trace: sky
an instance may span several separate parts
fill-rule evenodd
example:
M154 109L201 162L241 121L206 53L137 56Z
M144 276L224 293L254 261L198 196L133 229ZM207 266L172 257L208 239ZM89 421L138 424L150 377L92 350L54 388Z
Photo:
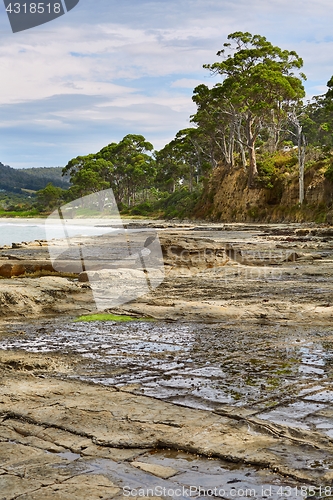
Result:
M126 134L141 134L159 150L168 143L180 129L190 126L190 115L196 112L192 97L194 87L201 83L212 86L220 80L212 76L202 65L218 61L216 52L221 49L229 34L240 30L264 36L273 44L285 49L296 51L304 60L303 72L308 76L305 85L308 98L325 93L327 82L333 74L333 0L274 0L124 0L81 0L74 9L49 23L18 33L12 33L3 1L0 0L0 162L16 168L48 166L65 166L72 157L96 152L111 142L119 142Z

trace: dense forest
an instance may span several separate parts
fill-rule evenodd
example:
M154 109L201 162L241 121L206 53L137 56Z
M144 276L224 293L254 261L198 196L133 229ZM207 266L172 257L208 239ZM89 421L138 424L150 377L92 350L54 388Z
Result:
M112 188L119 207L124 214L139 215L155 214L170 217L188 217L194 214L213 217L214 210L200 212L200 207L208 206L207 199L217 193L218 182L226 182L226 173L241 171L242 189L253 190L261 189L271 193L267 198L272 204L280 202L287 182L296 179L298 187L298 206L307 205L306 190L307 171L314 166L328 183L333 182L333 77L327 82L328 92L305 102L304 82L307 77L302 73L303 59L294 51L283 50L273 45L263 36L237 32L229 35L228 40L217 54L219 60L204 66L210 74L217 77L217 83L211 88L202 84L193 90L193 100L197 108L196 113L190 117L191 127L179 131L173 140L158 152L142 135L129 134L118 143L112 142L96 153L71 159L63 169L63 175L70 180L70 186L61 185L59 179L38 190L35 206L40 211L49 211L58 205L103 189Z
M9 167L11 166L3 165L0 161L0 189L4 191L15 193L21 193L21 189L36 191L44 188L47 184L51 182L55 185L67 189L70 181L62 176L62 167L42 167L38 168L16 169Z
M36 203L36 192L44 189L48 185L52 185L61 192L69 187L69 179L62 175L62 167L41 167L22 169L16 169L4 164L0 163L0 215L37 215L42 207L37 208Z

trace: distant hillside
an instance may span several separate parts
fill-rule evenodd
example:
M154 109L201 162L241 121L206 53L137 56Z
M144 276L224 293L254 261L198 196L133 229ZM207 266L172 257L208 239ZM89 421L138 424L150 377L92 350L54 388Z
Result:
M62 167L42 167L23 169L15 169L0 162L0 190L9 192L20 193L22 189L26 189L36 191L44 188L50 182L57 186L65 189L69 187L69 180L61 177Z

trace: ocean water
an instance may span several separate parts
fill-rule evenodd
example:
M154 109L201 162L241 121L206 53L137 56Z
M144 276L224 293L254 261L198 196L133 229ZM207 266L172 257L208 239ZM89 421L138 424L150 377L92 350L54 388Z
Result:
M46 235L45 220L19 221L8 220L0 219L0 246L7 245L11 245L12 243L27 242L38 240L43 240L55 238L64 238L64 231L61 224L52 223L51 231L49 227ZM71 237L80 235L87 236L101 235L110 232L110 228L94 227L96 226L85 224L69 224L66 224L67 235Z

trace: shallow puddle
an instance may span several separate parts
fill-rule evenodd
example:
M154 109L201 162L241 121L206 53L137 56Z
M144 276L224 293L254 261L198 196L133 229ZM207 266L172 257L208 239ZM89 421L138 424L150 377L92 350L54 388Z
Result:
M247 498L278 500L282 498L298 499L305 498L304 492L309 486L280 476L268 470L190 454L172 450L151 450L141 454L135 459L123 462L102 458L79 457L76 461L65 466L62 464L55 467L64 468L74 474L80 473L101 474L109 479L122 489L124 496L156 496L164 498L175 498L186 499L190 498L203 499L212 497L217 498L234 498L238 499ZM158 477L158 473L168 470L170 477ZM314 468L319 461L314 461L309 465ZM62 452L59 456L66 458Z
M52 323L44 321L38 325L19 325L11 327L11 332L0 340L0 349L22 349L29 352L65 354L75 361L73 372L68 375L59 374L106 385L113 385L133 392L196 408L209 410L228 409L237 414L237 408L244 408L263 419L294 427L309 429L315 428L331 438L333 431L333 415L322 415L323 410L329 410L333 393L333 347L332 330L323 328L317 330L283 326L252 325L250 331L230 324L175 323L157 322L124 323L108 322L80 323Z

